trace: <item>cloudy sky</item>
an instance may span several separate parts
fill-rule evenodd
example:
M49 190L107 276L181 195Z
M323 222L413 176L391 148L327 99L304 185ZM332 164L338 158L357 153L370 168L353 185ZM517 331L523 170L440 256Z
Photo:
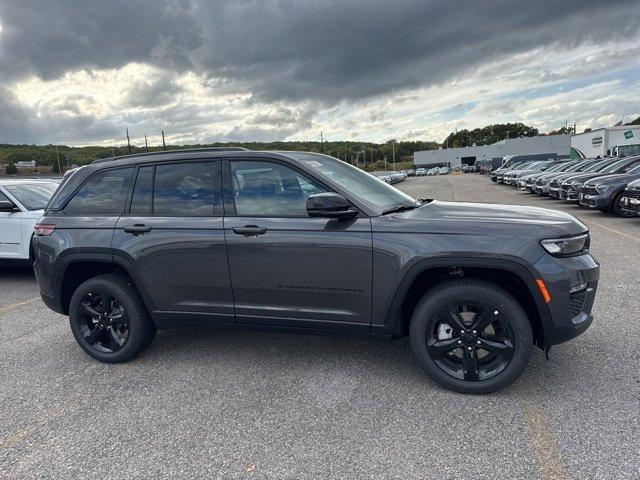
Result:
M578 123L578 130L614 124L623 117L628 121L640 115L640 1L469 0L465 2L422 0L212 0L0 0L0 143L123 144L125 127L138 144L147 133L152 144L158 144L163 129L172 143L229 141L318 139L321 131L330 140L442 139L455 128L473 128L493 123L520 121L546 131L560 127L566 120Z

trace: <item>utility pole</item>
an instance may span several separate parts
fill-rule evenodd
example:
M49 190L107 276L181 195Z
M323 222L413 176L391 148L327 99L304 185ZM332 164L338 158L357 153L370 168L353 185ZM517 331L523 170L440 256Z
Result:
M384 170L387 171L387 157L385 154L384 159Z
M131 154L131 147L130 142L129 131L127 127L126 131L128 147L128 153Z
M113 146L112 147L112 157L115 157L115 150Z
M363 147L362 153L363 151L363 165L366 166L366 150L365 145L363 142L362 149Z
M148 149L148 145L147 136L145 133L145 146L146 152L150 151Z
M320 134L321 144L321 150L324 154L324 146L323 133L321 130Z
M372 145L371 150L371 163L373 164L375 160L374 159L374 150Z
M57 163L58 165L59 173L62 173L62 171L60 163L59 155L58 151L58 147L57 145L55 146L56 152Z
M165 141L164 131L162 131L162 139L163 147L163 151L166 150L166 146Z

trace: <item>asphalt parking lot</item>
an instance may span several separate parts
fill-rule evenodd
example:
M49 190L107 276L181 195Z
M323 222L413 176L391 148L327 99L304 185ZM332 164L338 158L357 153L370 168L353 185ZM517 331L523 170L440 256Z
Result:
M622 219L492 184L487 176L471 175L411 178L396 186L416 196L445 200L490 202L555 208L577 214L592 231L591 251L603 265L593 325L585 334L552 350L550 362L537 350L522 378L512 387L492 395L466 396L445 390L426 378L413 359L406 339L386 344L372 340L208 330L162 331L141 358L127 364L105 365L92 360L77 347L65 318L46 309L40 300L36 283L29 269L0 268L0 478L259 478L282 479L368 478L429 479L458 478L547 479L640 478L640 336L638 332L640 305L640 219Z

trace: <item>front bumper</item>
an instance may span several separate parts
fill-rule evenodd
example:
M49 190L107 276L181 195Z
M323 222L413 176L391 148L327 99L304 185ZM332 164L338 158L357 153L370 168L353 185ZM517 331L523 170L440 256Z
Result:
M567 201L574 202L578 202L579 200L579 192L575 190L572 187L568 190L563 189L561 192L561 199Z
M560 199L562 190L560 187L552 187L554 188L549 188L548 195L552 198L556 199Z
M634 213L640 215L640 198L633 197L625 191L621 200L622 210L628 212Z
M599 277L599 264L590 254L586 253L575 257L558 258L550 255L545 255L534 265L545 283L552 300L547 304L550 315L550 320L546 326L544 333L546 346L565 342L583 333L591 324L593 320L592 310L595 299Z
M599 195L587 194L580 192L578 201L580 205L586 207L600 210L609 208L610 195L606 194Z

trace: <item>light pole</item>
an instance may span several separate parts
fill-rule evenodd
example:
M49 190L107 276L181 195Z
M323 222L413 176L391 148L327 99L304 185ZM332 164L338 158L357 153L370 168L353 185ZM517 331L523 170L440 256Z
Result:
M392 143L392 155L393 169L395 172L396 168L395 153L395 143Z

